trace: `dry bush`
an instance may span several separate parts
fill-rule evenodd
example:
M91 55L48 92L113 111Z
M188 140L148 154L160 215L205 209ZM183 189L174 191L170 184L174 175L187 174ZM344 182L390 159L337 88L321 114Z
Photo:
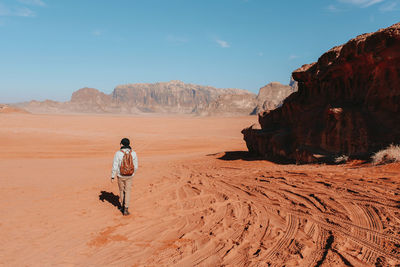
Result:
M373 164L377 165L380 164L385 164L389 163L398 162L400 161L400 145L396 145L392 144L390 146L385 149L381 150L377 152L372 156L372 160Z
M345 163L348 161L349 157L350 156L345 155L341 155L341 156L336 157L334 160L336 164L340 164Z

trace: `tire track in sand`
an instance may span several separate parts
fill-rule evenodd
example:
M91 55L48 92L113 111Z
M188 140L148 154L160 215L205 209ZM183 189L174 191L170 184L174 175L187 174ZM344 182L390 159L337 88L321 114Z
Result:
M163 219L162 227L168 225L168 229L160 230L161 236L152 242L152 251L156 250L155 255L140 263L144 265L159 264L163 265L234 266L313 266L321 264L332 264L361 266L366 265L373 265L380 262L390 265L400 264L400 228L397 222L396 212L400 212L395 206L397 200L380 195L370 201L365 201L369 191L374 189L374 183L368 183L364 188L361 181L353 185L348 179L353 176L358 180L360 170L347 171L342 174L336 167L324 172L317 166L269 166L250 162L240 163L242 167L234 162L223 162L210 158L199 161L185 161L184 165L176 164L175 180L173 186L166 187L171 193L161 191L167 202L165 207L172 216ZM385 180L376 185L396 188L398 185ZM167 236L169 246L163 245ZM389 202L390 206L380 205ZM166 200L173 197L173 201Z

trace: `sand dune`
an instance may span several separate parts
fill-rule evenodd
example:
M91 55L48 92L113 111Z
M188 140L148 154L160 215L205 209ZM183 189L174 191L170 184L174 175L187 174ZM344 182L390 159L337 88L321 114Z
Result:
M0 117L0 214L0 265L9 266L215 266L223 265L230 266L340 266L391 265L400 264L400 165L373 166L356 162L338 166L316 165L280 165L270 162L243 158L245 147L240 130L255 121L256 117L220 118L174 117L145 117L6 114ZM121 138L126 136L132 139L139 158L140 169L134 181L130 216L123 217L116 207L118 188L109 181L112 157ZM128 123L126 129L120 126Z

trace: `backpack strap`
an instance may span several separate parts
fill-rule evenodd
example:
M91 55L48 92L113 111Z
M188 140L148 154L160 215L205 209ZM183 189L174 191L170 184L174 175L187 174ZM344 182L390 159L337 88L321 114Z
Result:
M130 149L126 152L121 149L120 150L122 153L127 154L131 153L132 149L131 151Z

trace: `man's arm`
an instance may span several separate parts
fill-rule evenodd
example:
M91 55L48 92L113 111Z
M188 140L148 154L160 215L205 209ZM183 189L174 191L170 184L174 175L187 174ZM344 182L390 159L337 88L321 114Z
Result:
M135 152L131 154L133 154L133 159L134 169L135 174L138 168L138 159L136 154Z
M111 175L111 179L114 179L117 173L118 167L118 152L116 152L113 160L112 171Z

